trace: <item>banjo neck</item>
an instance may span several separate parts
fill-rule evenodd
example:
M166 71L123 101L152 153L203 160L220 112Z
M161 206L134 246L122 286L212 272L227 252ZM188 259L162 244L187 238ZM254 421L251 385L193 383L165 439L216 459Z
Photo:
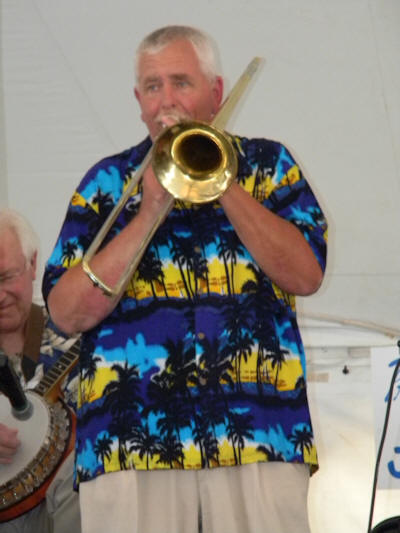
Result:
M62 396L60 386L61 388L61 382L66 375L70 372L77 363L79 359L80 349L80 340L77 340L66 353L62 354L57 361L46 373L35 388L32 390L49 401L55 402Z

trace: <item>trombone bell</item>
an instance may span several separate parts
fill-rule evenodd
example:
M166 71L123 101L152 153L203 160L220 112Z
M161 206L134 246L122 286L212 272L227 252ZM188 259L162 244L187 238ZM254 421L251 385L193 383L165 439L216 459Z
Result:
M190 121L173 125L160 134L155 143L152 163L154 172L162 186L175 198L194 203L205 203L217 199L229 186L236 176L238 167L237 156L229 136L225 133L206 123Z

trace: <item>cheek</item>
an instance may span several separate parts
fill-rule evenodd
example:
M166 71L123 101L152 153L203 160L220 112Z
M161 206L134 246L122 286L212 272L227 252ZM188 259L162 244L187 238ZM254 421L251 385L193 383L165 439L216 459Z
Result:
M32 302L33 292L33 280L28 278L19 287L15 289L15 296L18 300L23 308L30 308Z
M154 117L157 113L159 108L159 104L157 100L153 98L153 99L144 100L141 106L142 116L148 118L146 119L150 119Z
M6 318L12 320L19 319L27 313L28 307L25 301L24 294L19 290L14 289L1 293L0 300L3 306L6 306L6 310L2 314L2 318Z
M191 111L194 111L194 114L201 120L207 121L210 119L213 109L212 101L209 99L199 99L195 102L192 102L192 106Z

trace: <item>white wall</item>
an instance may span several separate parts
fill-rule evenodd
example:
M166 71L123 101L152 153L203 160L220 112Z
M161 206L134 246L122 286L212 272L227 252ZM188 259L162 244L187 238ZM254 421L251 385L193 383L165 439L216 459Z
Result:
M7 183L8 183L6 167L6 157L5 134L5 128L0 126L0 208L8 206L8 190ZM5 119L4 108L3 85L2 75L3 71L2 66L2 55L0 49L0 124L4 124ZM0 28L1 26L2 13L0 9Z

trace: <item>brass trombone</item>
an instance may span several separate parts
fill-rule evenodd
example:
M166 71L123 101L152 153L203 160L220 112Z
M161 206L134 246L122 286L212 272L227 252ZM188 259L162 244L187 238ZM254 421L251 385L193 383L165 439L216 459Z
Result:
M224 128L233 110L263 60L256 56L249 64L224 102L211 124L195 121L187 121L173 125L161 132L128 185L120 199L113 209L86 252L82 261L82 267L95 286L99 287L107 296L112 297L121 294L137 267L150 241L172 206L175 198L195 203L206 203L214 200L224 193L237 175L237 156L229 135L224 132ZM159 215L153 227L142 242L137 253L125 270L115 286L111 287L102 281L90 268L89 263L95 254L126 203L150 162L158 181L171 195L171 199Z

